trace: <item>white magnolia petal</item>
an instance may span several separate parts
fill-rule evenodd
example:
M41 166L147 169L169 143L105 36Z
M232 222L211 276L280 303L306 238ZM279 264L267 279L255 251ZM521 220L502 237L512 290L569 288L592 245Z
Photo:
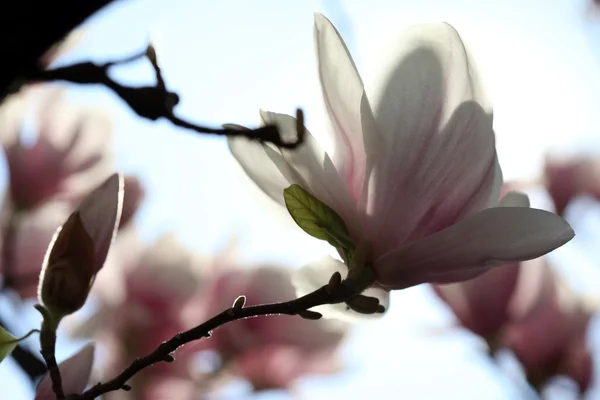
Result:
M116 235L119 225L123 206L124 192L124 179L121 174L115 173L107 179L87 196L82 202L78 209L82 223L94 244L94 258L96 271L103 266L112 243Z
M370 235L375 243L375 253L382 254L405 242L411 242L447 227L464 217L485 207L501 182L495 178L498 173L491 108L483 90L475 68L460 37L452 26L442 23L415 25L404 31L394 46L389 59L383 62L383 71L375 76L382 78L376 83L374 95L369 97L381 136L382 144L370 185L377 196L369 201L369 214L379 217L371 219Z
M94 344L88 344L82 348L79 352L59 364L59 370L61 374L63 390L66 395L81 394L87 385L91 372L94 359ZM52 389L52 381L47 373L40 382L36 392L35 400L54 400L56 397Z
M293 172L279 152L271 148L267 145L263 144L243 138L233 138L229 137L228 144L231 152L249 178L266 194L274 200L284 206L283 190L294 183L299 183L295 177Z
M498 206L499 201L502 190L504 180L503 173L496 154L495 169L493 173L493 180L491 183L491 192L490 196L487 200L487 204L486 204L480 208L483 209Z
M529 197L524 193L516 191L509 191L501 200L499 204L500 207L529 207L530 205Z
M375 266L378 282L387 288L400 289L426 282L445 283L469 279L495 266L537 258L563 245L574 237L574 232L564 219L555 214L542 210L520 207L497 207L481 211L444 230L429 236L410 245L393 250L375 261Z
M306 130L304 143L296 149L290 150L281 149L281 154L292 170L299 185L336 211L342 218L351 232L358 230L358 221L355 203L330 158L310 132ZM288 131L296 128L297 120L292 116L265 111L261 111L261 124L273 124L283 131Z
M354 199L358 200L362 191L365 175L365 165L366 161L365 144L361 127L361 101L364 91L363 83L352 58L343 40L337 30L326 17L319 13L315 13L315 25L314 29L320 79L324 100L335 134L335 150L333 156L333 162L342 177Z
M343 277L346 277L348 270L344 263L331 257L326 257L307 265L296 271L292 277L292 282L296 290L297 297L301 297L318 289L329 282L330 278L335 272L339 272ZM344 302L339 304L324 305L310 309L322 313L324 318L329 318L336 319L348 322L355 322L367 319L378 319L383 314L360 314L349 309ZM387 310L389 306L389 293L383 289L376 287L372 287L363 292L364 295L378 298L381 304Z

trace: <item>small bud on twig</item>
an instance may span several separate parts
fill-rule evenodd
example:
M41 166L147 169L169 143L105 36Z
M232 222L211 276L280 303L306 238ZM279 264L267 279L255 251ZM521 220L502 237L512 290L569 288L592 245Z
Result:
M305 319L312 320L319 320L321 317L322 319L322 314L318 312L307 310L306 310L298 313L299 316Z
M346 302L347 306L351 308L355 312L363 314L370 314L381 313L385 312L385 308L379 304L379 300L377 298L361 295L357 295L351 299Z
M169 355L165 355L165 357L163 359L164 362L166 362L170 363L175 361L175 359L172 355L168 354Z
M333 293L339 286L341 284L342 278L340 272L336 271L331 277L328 284L327 289L329 293Z
M246 297L243 295L241 295L237 297L233 304L232 308L236 309L237 310L242 309L244 306L246 301Z

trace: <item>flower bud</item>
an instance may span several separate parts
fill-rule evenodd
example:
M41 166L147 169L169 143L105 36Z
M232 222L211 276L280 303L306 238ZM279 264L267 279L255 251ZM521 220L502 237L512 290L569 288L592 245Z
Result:
M93 270L93 243L91 238L84 228L78 212L74 212L68 219L61 229L55 234L56 238L48 254L42 284L40 288L40 298L44 305L52 309L59 309L68 314L76 311L83 306L87 297L91 283L95 274Z
M102 268L119 223L123 202L123 179L119 174L114 174L88 196L77 210L71 214L63 226L57 230L49 246L44 260L38 293L40 301L58 318L73 313L82 307L86 300L96 274Z

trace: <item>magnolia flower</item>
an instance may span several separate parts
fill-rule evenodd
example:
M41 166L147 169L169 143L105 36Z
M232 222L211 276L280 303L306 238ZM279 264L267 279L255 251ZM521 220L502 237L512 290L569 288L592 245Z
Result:
M588 195L600 200L600 161L594 158L580 156L574 157L547 157L545 165L544 176L547 190L554 202L558 214L563 215L565 210L572 199L579 195Z
M59 364L59 368L62 380L62 384L65 395L81 394L85 388L89 380L94 359L94 344L88 344L77 353ZM56 396L52 389L52 381L47 373L42 379L37 389L35 400L55 400Z
M347 325L326 320L311 321L295 316L280 315L239 320L221 326L210 339L199 343L198 346L215 350L219 353L225 365L231 366L234 373L249 380L255 389L280 388L287 388L303 375L332 373L337 370L334 353L341 343L347 330ZM245 294L247 306L288 300L293 297L294 289L290 280L290 273L286 270L273 267L265 267L254 269L235 269L229 268L215 271L204 296L205 318L211 317L231 306L238 295Z
M62 227L57 231L48 248L42 267L38 296L41 302L50 310L58 313L62 316L75 312L85 303L91 286L96 275L103 266L118 228L123 202L123 177L118 174L114 174L102 184L90 193L83 201L76 211L72 213Z
M501 268L493 269L472 280L446 285L433 285L434 291L452 310L463 327L484 338L490 338L496 335L504 325L508 322L510 317L509 312L510 301L515 290L520 269L520 263L515 263Z
M112 172L111 125L106 115L95 110L75 109L69 106L63 99L64 95L62 91L54 90L46 94L37 120L38 128L36 142L30 146L22 143L23 122L33 100L28 92L10 97L0 108L0 120L4 121L0 126L0 135L6 154L9 172L11 200L15 209L19 210L32 208L51 198L70 201L75 204L92 189L100 183Z
M507 265L501 268L493 269L473 279L457 283L441 285L433 285L434 292L451 308L461 325L467 329L487 340L493 352L505 328L516 321L519 321L537 310L547 302L552 295L549 285L553 279L553 275L544 258Z
M581 393L586 391L591 381L593 364L591 352L587 344L587 331L591 317L597 306L585 302L567 287L550 269L546 267L547 277L552 278L542 280L546 295L544 301L540 305L507 326L503 330L500 340L501 344L512 350L522 364L529 379L535 387L539 387L546 383L549 379L557 375L565 375L571 377L578 385Z
M446 283L470 279L496 266L538 257L569 241L575 234L563 218L545 211L527 208L523 196L510 195L499 205L499 195L502 177L496 154L491 107L474 64L460 37L453 27L444 23L418 25L406 30L395 44L393 53L378 75L381 79L368 96L354 63L340 35L324 16L316 14L315 30L319 72L325 104L333 126L334 152L328 154L307 130L305 143L296 150L279 149L241 139L230 139L229 144L233 155L256 184L277 202L284 204L283 190L292 184L296 184L330 207L341 217L353 242L369 248L367 263L373 268L376 281L368 295L379 297L382 304L387 305L387 290L405 288L425 282ZM347 272L347 267L339 261L329 258L303 268L295 280L300 294L310 292L327 283L335 271ZM276 123L284 134L295 131L297 122L292 116L261 111L261 123ZM346 313L344 304L329 308Z

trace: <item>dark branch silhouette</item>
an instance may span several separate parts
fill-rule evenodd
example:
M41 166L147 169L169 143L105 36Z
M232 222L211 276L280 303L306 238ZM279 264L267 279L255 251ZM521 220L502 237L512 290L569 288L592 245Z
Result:
M97 64L90 62L84 62L54 69L34 71L24 77L25 81L36 82L42 82L63 81L78 84L96 84L103 85L112 91L124 101L140 117L154 121L163 118L168 120L176 126L204 134L211 134L235 137L239 136L258 141L272 143L281 148L295 148L301 144L304 138L303 117L301 110L298 110L298 122L297 136L292 142L285 141L275 125L269 125L254 129L236 129L226 128L216 129L197 125L177 117L174 113L174 108L179 102L179 96L167 89L152 46L148 46L147 50L124 59L101 64ZM146 58L150 61L155 72L156 82L154 86L133 87L122 85L109 77L108 70L112 67L129 63L141 58Z

